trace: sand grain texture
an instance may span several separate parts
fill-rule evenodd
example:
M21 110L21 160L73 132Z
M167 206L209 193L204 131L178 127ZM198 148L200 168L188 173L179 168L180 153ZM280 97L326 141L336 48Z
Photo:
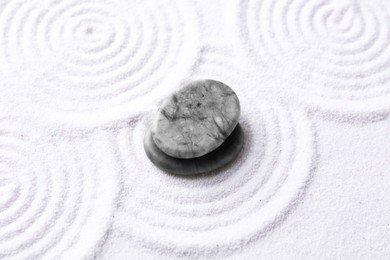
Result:
M383 0L226 0L167 0L85 0L2 0L0 4L0 259L188 259L385 259L390 253L390 203L389 183L390 153L390 2ZM245 134L244 148L233 163L209 174L196 177L180 177L164 173L149 161L143 149L143 137L162 101L186 81L211 78L225 83L235 91L241 102L240 124Z

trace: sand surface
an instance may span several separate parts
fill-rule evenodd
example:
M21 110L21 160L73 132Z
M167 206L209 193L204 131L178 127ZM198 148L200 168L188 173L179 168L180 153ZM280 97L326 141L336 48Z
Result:
M275 259L387 259L390 253L390 2L383 0L133 0L1 0L0 5L0 259ZM243 151L233 164L208 175L195 178L167 175L156 168L143 152L143 137L160 102L187 80L210 78L224 82L234 89L241 102L241 123L246 137Z

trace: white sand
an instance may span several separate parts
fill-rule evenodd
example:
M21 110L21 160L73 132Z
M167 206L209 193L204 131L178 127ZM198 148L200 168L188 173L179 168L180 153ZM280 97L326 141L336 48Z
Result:
M322 0L213 0L166 0L90 0L86 1L66 0L2 0L0 7L0 259L173 259L180 258L281 259L387 259L390 253L390 4L387 0L336 1ZM209 77L225 82L235 90L242 104L241 122L246 134L245 148L235 163L212 174L198 178L182 178L164 174L150 163L143 151L142 137L160 101L184 81Z

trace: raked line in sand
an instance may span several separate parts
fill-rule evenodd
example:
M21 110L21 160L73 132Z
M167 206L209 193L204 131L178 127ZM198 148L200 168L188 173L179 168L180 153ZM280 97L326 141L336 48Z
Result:
M148 115L133 122L134 129L124 128L118 131L115 143L111 142L117 152L117 159L122 162L122 194L115 220L114 226L122 235L139 242L141 245L178 256L206 254L210 256L221 251L230 252L241 247L276 227L279 222L285 218L287 214L304 193L306 187L310 181L315 156L314 137L311 125L303 112L299 110L289 110L283 105L263 99L252 101L253 107L243 113L240 121L246 136L244 149L239 157L232 165L200 178L185 178L166 174L155 167L147 158L143 150L143 135L148 125Z
M25 92L36 101L32 103L34 111L40 111L46 121L51 120L77 125L89 126L113 121L125 118L152 101L168 90L173 90L189 72L194 64L198 50L199 36L197 10L189 1L171 1L165 2L149 0L143 1L59 1L52 0L42 1L5 0L0 5L0 40L1 46L0 55L2 62L0 66L6 69L12 66L19 70L20 75L27 74L24 70L33 70L35 77Z
M233 34L237 36L237 47L243 49L259 67L276 67L282 80L280 91L282 95L290 95L308 106L310 110L328 118L362 122L378 120L389 115L390 107L390 7L385 1L377 0L368 0L356 1L352 0L330 1L282 0L278 1L268 0L257 1L253 0L236 0L232 6L232 15L235 29Z
M73 141L66 141L60 136L42 135L29 129L22 130L21 125L14 124L15 120L1 119L0 125L0 259L53 259L57 257L64 259L83 259L94 255L96 247L104 241L105 235L111 223L116 196L118 191L117 179L113 175L112 165L108 155L102 151L107 151L104 145L104 134L97 134L89 140L84 138L77 138Z

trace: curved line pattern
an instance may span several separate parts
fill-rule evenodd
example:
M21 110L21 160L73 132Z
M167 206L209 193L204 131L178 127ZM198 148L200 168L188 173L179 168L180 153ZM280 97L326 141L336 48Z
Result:
M3 37L4 57L13 62L40 61L47 64L42 68L43 73L32 83L40 99L40 104L49 111L53 109L59 113L88 113L101 119L102 114L95 111L102 110L108 117L123 116L125 110L130 111L137 108L131 102L140 98L148 100L162 91L176 88L184 76L188 74L195 61L198 47L197 16L196 9L189 3L171 0L167 3L153 0L137 1L121 6L103 0L97 1L55 0L43 1L31 1L13 0L0 5L0 33Z
M390 20L388 3L378 0L319 1L291 0L274 1L270 0L255 1L249 0L238 1L236 16L242 42L245 43L250 54L255 57L256 63L265 65L270 64L277 65L291 71L284 80L290 82L284 92L300 97L302 101L317 110L333 111L339 113L365 113L388 112L390 108ZM292 78L299 79L294 83Z
M243 151L234 163L202 178L191 177L185 178L166 174L157 169L147 158L143 151L142 140L147 126L144 120L135 125L134 131L124 129L119 132L117 138L118 159L123 162L127 180L124 188L125 192L120 210L125 216L116 218L117 228L146 246L161 249L167 247L185 254L192 252L196 254L203 252L209 254L213 253L220 247L233 247L247 242L275 227L302 195L310 176L312 164L313 149L312 129L304 113L299 111L290 112L284 106L264 100L255 100L248 111L243 111L243 117L240 122L244 130L246 139Z
M0 259L53 259L61 256L67 259L81 259L92 254L94 248L104 236L110 222L115 193L115 179L105 172L101 172L96 163L99 159L86 154L85 151L95 150L94 145L85 141L81 141L76 144L64 142L58 145L52 144L43 144L44 138L29 135L10 126L12 122L1 120L0 127Z

